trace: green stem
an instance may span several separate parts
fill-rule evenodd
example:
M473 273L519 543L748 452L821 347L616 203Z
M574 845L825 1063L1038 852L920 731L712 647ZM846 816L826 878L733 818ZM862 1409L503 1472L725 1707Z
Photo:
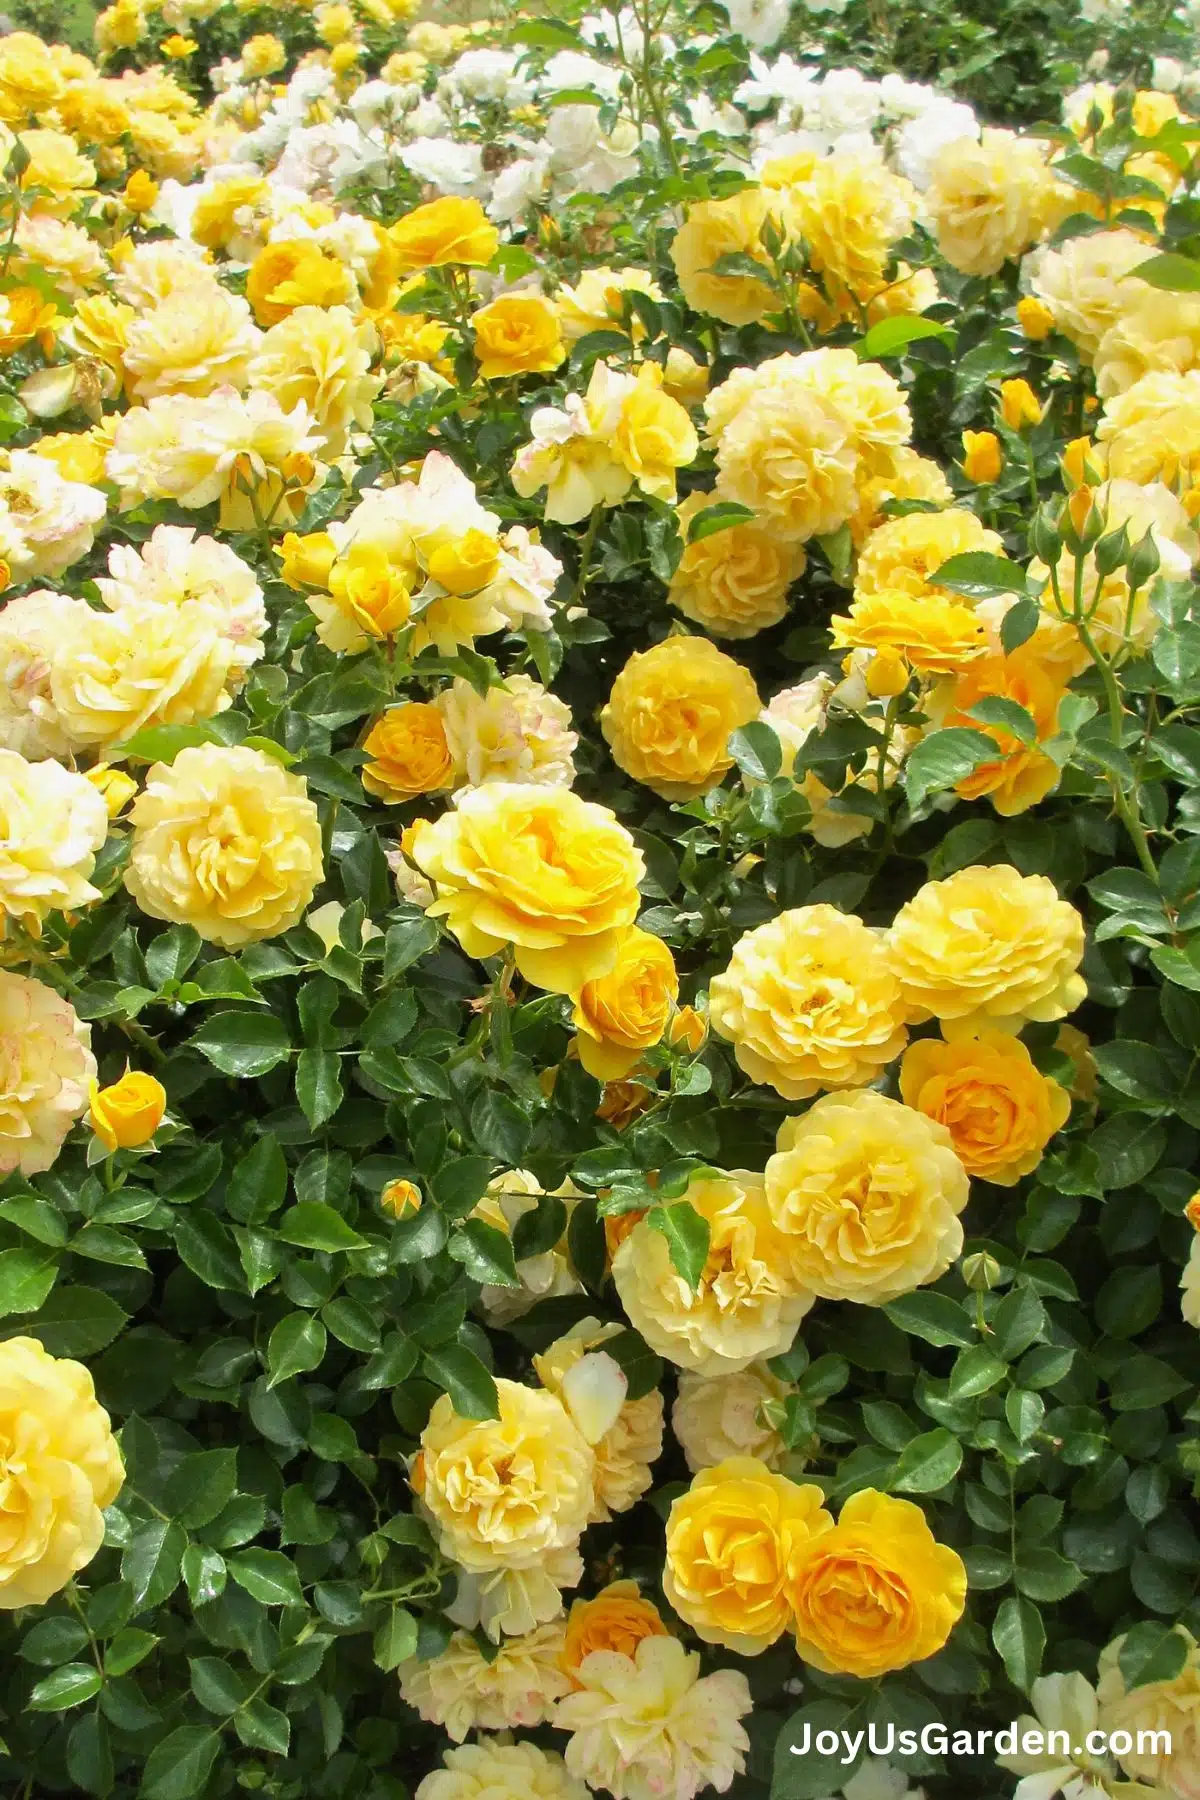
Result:
M593 508L585 534L581 544L578 568L575 583L567 603L568 607L574 607L581 604L584 596L590 572L594 548L602 513L602 507L598 505Z

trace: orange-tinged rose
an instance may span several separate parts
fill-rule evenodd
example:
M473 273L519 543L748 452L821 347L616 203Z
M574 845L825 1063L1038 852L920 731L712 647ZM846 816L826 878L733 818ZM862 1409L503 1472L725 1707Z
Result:
M246 292L259 325L266 327L277 324L301 305L330 306L347 303L353 297L353 284L347 268L340 260L326 255L310 240L287 240L267 244L254 260L247 275Z
M623 1213L603 1216L603 1225L607 1252L610 1263L623 1242L646 1216L645 1210L635 1208ZM632 1088L639 1084L621 1082L608 1084L613 1088ZM641 1089L641 1093L648 1096L649 1090Z
M621 1580L609 1584L592 1600L579 1599L573 1603L566 1624L560 1664L572 1679L585 1658L596 1651L608 1651L634 1658L638 1643L648 1637L668 1635L667 1628L654 1604L643 1598L635 1581Z
M866 593L854 599L848 614L831 616L832 646L835 650L856 649L869 650L902 659L910 668L926 674L953 674L987 652L988 642L985 624L968 604L935 591L916 596L897 589Z
M423 1203L422 1191L412 1182L401 1178L387 1183L380 1194L380 1205L383 1211L396 1220L402 1220L419 1212Z
M90 1120L95 1134L110 1152L139 1147L151 1139L162 1120L166 1105L166 1091L155 1078L143 1072L128 1070L116 1083L101 1089L94 1080L89 1084Z
M962 468L966 479L979 485L991 484L997 480L1002 470L1003 458L998 439L994 433L964 430L962 434L963 456Z
M719 1644L742 1655L758 1655L783 1635L790 1625L789 1568L834 1527L824 1508L822 1490L814 1484L796 1484L753 1457L733 1456L696 1476L687 1492L673 1503L667 1524L663 1590L674 1609L705 1642Z
M449 265L486 266L495 255L499 245L499 234L476 199L446 196L418 207L391 226L390 235L400 257L400 267L404 272Z
M621 939L615 965L608 973L586 983L573 998L573 1020L580 1060L589 1073L604 1081L622 1078L637 1064L644 1050L661 1041L678 995L678 979L670 950L661 939L632 925Z
M966 1571L958 1553L936 1541L919 1506L866 1488L846 1501L835 1529L798 1544L788 1571L788 1597L795 1616L796 1647L800 1658L822 1672L871 1679L925 1659L942 1648L965 1608Z
M708 1022L704 1015L691 1006L684 1006L675 1013L667 1033L668 1042L674 1047L686 1050L694 1054L700 1051L707 1040L709 1032Z
M481 379L492 380L532 372L549 372L559 367L566 357L559 314L549 300L537 293L519 293L501 296L472 315L471 322L474 329L474 349Z
M900 1068L900 1092L905 1104L947 1127L954 1149L968 1174L1001 1186L1010 1186L1038 1165L1049 1140L1070 1115L1071 1097L1058 1083L1040 1073L1023 1042L1009 1034L986 1029L977 1036L948 1043L933 1038L917 1040L906 1052Z
M978 729L995 740L999 755L978 765L957 783L955 790L966 801L989 797L997 813L1005 817L1018 815L1043 800L1057 785L1061 774L1057 763L1038 746L1057 732L1058 714L1065 690L1026 645L1009 655L994 653L975 661L956 681L947 697L948 711L935 704L930 709L939 725ZM1033 720L1036 742L1028 743L1000 725L982 723L971 714L971 708L990 698L1006 699L1021 707Z
M450 787L454 770L442 716L435 704L412 701L388 710L373 726L362 746L371 760L360 771L364 788L390 804L397 804Z

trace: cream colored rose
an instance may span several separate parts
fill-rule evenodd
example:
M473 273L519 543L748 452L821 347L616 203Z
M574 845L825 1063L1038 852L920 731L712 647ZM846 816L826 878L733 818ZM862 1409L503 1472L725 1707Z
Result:
M371 365L379 350L378 335L369 320L356 321L348 307L300 306L266 332L249 361L250 384L267 388L287 411L301 401L325 438L324 454L328 460L343 452L351 429L369 430L373 416L372 404L385 378L382 369L372 374Z
M186 725L211 718L230 706L229 682L234 654L232 641L222 633L217 615L208 606L189 601L176 608L135 602L115 612L99 612L78 601L61 642L53 649L50 688L56 716L74 747L111 748L149 725Z
M106 606L116 612L129 605L155 605L172 608L201 604L212 612L219 634L232 645L231 672L240 678L263 654L263 638L268 624L262 590L250 565L224 544L209 536L197 536L193 527L159 525L139 549L126 545L113 545L108 554L109 577L98 577L96 583Z
M804 1099L822 1090L861 1086L873 1081L901 1053L907 1040L906 1009L897 978L889 963L883 934L829 905L821 904L787 911L738 939L729 967L710 984L710 1016L714 1030L733 1043L738 1064L752 1080L771 1086L788 1100Z
M1185 485L1190 481L1193 468L1200 468L1200 369L1191 369L1180 375L1172 372L1146 374L1123 393L1106 400L1096 437L1107 459L1107 472L1111 477L1146 484L1157 479L1173 485L1182 477Z
M96 854L107 837L108 815L103 796L90 781L52 761L30 763L14 751L0 750L0 912L37 937L48 912L78 909L101 897L90 881Z
M246 382L248 363L260 340L247 300L214 283L210 289L183 289L129 323L121 359L130 393L141 401L168 394L208 395L221 385L241 386Z
M691 206L669 249L684 298L692 308L733 325L746 325L783 306L774 289L771 268L762 240L763 227L771 216L770 197L762 188L747 187L724 199L704 201ZM722 256L750 257L763 267L763 279L745 273L725 274L713 272Z
M1124 1752L1112 1749L1124 1772L1133 1780L1144 1782L1173 1800L1200 1800L1200 1645L1186 1628L1175 1626L1187 1642L1187 1656L1182 1670L1169 1681L1152 1681L1128 1690L1118 1661L1124 1637L1117 1637L1100 1655L1097 1691L1100 1729L1109 1735L1125 1731L1133 1740L1131 1748Z
M733 731L755 719L761 704L749 671L704 638L670 637L646 651L633 653L616 679L600 718L600 726L618 767L665 799L688 800L718 783L734 762L727 742Z
M519 1285L516 1289L486 1283L480 1291L480 1304L489 1324L503 1326L524 1315L540 1300L582 1293L584 1289L571 1265L564 1232L557 1245L536 1255L522 1258L516 1265ZM511 1237L521 1217L536 1210L542 1190L538 1178L526 1169L512 1169L490 1180L486 1193L473 1210L472 1216ZM553 1192L566 1203L568 1218L581 1192L568 1180Z
M965 867L944 880L926 883L897 915L887 936L887 957L908 1005L918 1018L938 1017L947 1037L969 1035L982 1025L1017 1031L1024 1021L1053 1022L1075 1009L1086 997L1086 983L1078 971L1084 949L1084 922L1075 908L1060 899L1052 882L1041 876L1022 876L1013 866L1000 865Z
M668 589L669 604L717 637L746 639L778 623L787 613L789 587L804 572L806 557L800 546L779 541L771 532L752 520L741 521L689 543L688 532L695 515L717 502L714 494L692 493L676 509L679 528L685 547Z
M546 1553L532 1566L503 1566L483 1571L460 1569L455 1602L445 1610L451 1623L471 1631L481 1628L494 1644L508 1637L521 1637L562 1616L564 1591L577 1587L584 1577L584 1564L576 1543Z
M88 1106L89 1086L97 1071L90 1047L90 1026L80 1021L71 1005L43 983L0 970L0 1174L18 1170L26 1176L51 1168L71 1127Z
M852 1301L861 1305L882 1305L942 1275L962 1249L963 1235L958 1216L967 1203L969 1182L945 1126L868 1088L849 1094L824 1095L802 1116L784 1121L764 1177L767 1206L790 1264L791 1280L821 1298Z
M780 1469L789 1453L781 1436L769 1422L764 1410L769 1403L783 1401L790 1391L787 1385L772 1374L765 1363L753 1363L741 1372L708 1377L683 1370L679 1377L677 1396L671 1412L671 1427L693 1475L733 1456L754 1457L773 1470Z
M666 1237L643 1221L621 1243L613 1262L613 1276L626 1315L652 1348L681 1368L710 1376L741 1371L757 1360L777 1355L791 1346L798 1325L813 1303L812 1295L793 1281L786 1246L770 1217L761 1176L747 1171L732 1171L718 1176L693 1178L684 1197L710 1224L709 1256L698 1286L693 1290L672 1265Z
M1057 248L1035 252L1023 267L1029 271L1031 292L1051 309L1056 329L1071 340L1086 358L1093 358L1104 334L1118 320L1141 284L1129 279L1130 272L1148 258L1146 241L1125 228L1074 236Z
M603 1522L631 1508L653 1484L653 1464L662 1453L664 1411L662 1394L656 1389L631 1401L626 1397L628 1381L616 1361L604 1351L604 1344L624 1329L616 1322L605 1324L589 1316L532 1359L540 1382L563 1402L594 1450L596 1461L594 1482L595 1502L589 1523Z
M134 838L124 883L140 908L153 917L191 925L207 940L229 948L283 933L300 919L322 877L322 844L319 817L304 782L263 752L243 747L208 745L182 751L171 765L155 764L130 814Z
M446 1751L442 1767L425 1776L416 1790L416 1800L589 1800L589 1790L569 1773L557 1752L543 1750L528 1742L508 1744L486 1741Z
M573 754L578 742L568 706L527 675L506 675L503 688L491 688L482 697L470 683L458 677L434 702L442 718L457 783L475 787L492 780L571 786L575 777Z
M978 143L966 137L945 144L934 159L931 185L924 196L943 256L962 273L980 276L996 274L1008 259L1016 258L1039 237L1052 213L1056 189L1040 144L1007 130L985 128Z
M397 1669L402 1697L424 1720L444 1728L455 1743L462 1743L471 1731L508 1731L515 1728L530 1729L550 1721L555 1703L570 1690L571 1683L561 1664L566 1624L560 1618L522 1636L506 1639L490 1659L484 1657L473 1634L458 1630L442 1653L423 1662L413 1658Z
M50 684L53 651L65 634L77 603L64 594L41 589L17 596L0 609L0 664L5 674L0 686L0 744L33 760L69 753L70 741L55 713Z
M57 577L92 548L96 526L106 517L107 501L98 488L65 479L49 459L29 451L12 450L0 459L0 555L15 582Z
M1095 353L1097 393L1103 398L1123 392L1149 372L1183 373L1200 363L1200 299L1195 295L1166 293L1131 278L1129 285L1135 289L1124 308L1106 331Z
M411 1477L414 1491L431 1516L443 1553L471 1572L484 1573L500 1569L536 1569L551 1552L573 1548L587 1523L594 1504L594 1453L557 1396L500 1377L496 1382L500 1417L479 1422L458 1416L448 1395L440 1396L424 1429Z
M124 1466L112 1434L108 1414L97 1403L90 1373L78 1361L50 1356L37 1339L17 1336L0 1344L0 1469L4 1469L3 1507L0 1511L0 1610L43 1605L93 1559L104 1537L102 1510L114 1501L124 1481Z

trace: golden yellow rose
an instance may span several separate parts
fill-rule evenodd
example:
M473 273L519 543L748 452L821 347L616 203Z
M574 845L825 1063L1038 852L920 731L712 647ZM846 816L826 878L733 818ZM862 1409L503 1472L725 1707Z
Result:
M928 1658L942 1648L965 1608L966 1571L958 1553L935 1540L920 1506L866 1488L847 1499L834 1529L799 1545L788 1573L788 1595L795 1617L796 1649L801 1658L819 1671L870 1679Z
M145 1072L128 1069L117 1082L101 1089L94 1080L89 1084L90 1120L96 1136L110 1152L142 1146L153 1137L166 1111L166 1093L160 1082Z
M762 1175L738 1169L717 1176L692 1178L684 1198L710 1225L710 1252L698 1286L693 1290L674 1268L665 1235L642 1220L619 1245L611 1269L625 1314L653 1349L679 1367L708 1375L739 1372L754 1361L778 1355L791 1346L797 1327L813 1302L812 1294L796 1286L790 1274L788 1251L767 1207Z
M955 791L967 801L987 797L1001 817L1015 816L1040 802L1059 784L1059 765L1039 747L1057 732L1059 708L1066 690L1035 654L1036 640L1007 655L996 651L971 663L954 683L931 700L928 712L936 725L980 729L996 741L998 755L979 765L957 783ZM1030 744L997 725L981 725L970 710L982 701L994 697L1012 700L1034 720L1035 741Z
M736 639L748 638L774 625L787 614L789 587L804 571L806 560L802 547L782 541L755 520L740 521L688 543L690 521L716 501L715 494L692 493L678 506L677 517L684 548L667 593L671 605L715 636Z
M548 1554L574 1545L586 1525L592 1505L594 1453L555 1395L502 1378L497 1380L499 1417L481 1422L457 1415L448 1394L437 1399L423 1433L411 1477L415 1493L431 1515L443 1553L471 1572L536 1567Z
M136 780L124 771L105 763L98 763L86 772L86 778L100 794L105 804L107 815L110 820L118 817L138 790Z
M328 578L328 594L308 593L308 605L318 619L317 635L326 647L336 652L354 654L378 640L400 631L410 618L412 597L407 568L395 562L383 546L366 541L354 540L333 561Z
M968 604L937 593L916 596L899 589L873 591L855 599L848 614L831 616L832 646L835 650L858 649L897 656L911 668L925 674L954 674L985 653L990 645L985 625Z
M860 301L869 299L883 286L893 244L909 231L916 211L918 193L908 180L887 170L874 153L839 152L816 161L809 177L788 190L785 205L789 227L805 243L812 268L825 276L833 291L846 290Z
M267 244L255 258L247 274L246 293L260 326L269 327L279 322L301 305L326 306L352 303L355 297L353 280L346 266L337 258L324 254L312 240L283 240Z
M391 804L400 804L424 794L440 791L453 784L454 769L441 712L433 703L411 702L390 709L375 722L362 745L370 760L360 770L364 789Z
M1023 1043L1011 1034L987 1030L952 1043L926 1038L911 1044L900 1065L900 1093L905 1104L944 1125L967 1174L1007 1187L1036 1168L1051 1137L1066 1123L1071 1107L1070 1095L1055 1081L1041 1074Z
M964 430L961 435L963 450L962 469L966 479L978 485L992 484L999 478L1003 465L1003 457L998 439L993 432Z
M670 950L662 940L632 924L620 940L615 964L609 972L586 983L572 998L576 1043L584 1069L602 1081L624 1078L636 1064L644 1051L661 1040L678 996L678 979Z
M769 196L760 188L747 187L728 198L701 202L691 207L669 250L685 300L696 311L707 313L725 323L738 326L752 323L783 304L771 284L772 276L762 239L763 225L771 215ZM763 280L745 273L723 274L713 272L721 258L728 255L748 256L763 265Z
M500 567L500 545L498 540L488 532L472 526L460 536L450 538L434 547L428 555L428 573L450 595L462 597L480 592L497 578Z
M866 537L857 561L854 590L856 601L873 594L903 592L917 598L938 592L935 576L938 568L953 557L966 552L985 551L996 556L1004 553L1003 541L997 533L986 528L974 513L957 506L934 513L913 513L884 521Z
M653 1603L642 1598L637 1583L632 1580L620 1580L609 1584L591 1600L581 1599L574 1601L567 1619L560 1664L572 1679L584 1659L595 1651L608 1651L633 1658L639 1643L646 1637L668 1635L667 1628Z
M657 363L643 362L635 382L624 397L611 439L612 450L626 471L634 478L643 493L673 503L676 494L675 471L695 460L700 445L694 425L684 407L663 390L663 372Z
M1148 1785L1136 1792L1167 1796L1172 1800L1194 1800L1200 1792L1200 1645L1186 1627L1175 1625L1187 1646L1183 1667L1169 1680L1149 1681L1131 1688L1127 1684L1118 1660L1126 1638L1123 1633L1100 1653L1097 1686L1099 1728L1110 1736L1124 1732L1130 1747L1113 1752L1131 1780Z
M813 1542L834 1527L818 1485L794 1483L754 1458L734 1456L696 1476L687 1492L674 1501L667 1522L663 1591L675 1611L705 1642L719 1644L742 1655L758 1655L783 1635L791 1622L788 1570Z
M266 206L270 198L270 187L261 174L250 172L214 182L201 189L192 218L191 235L195 241L209 249L226 249L232 238L239 233L238 214Z
M670 637L647 651L633 654L616 680L600 717L601 729L619 769L667 800L689 799L719 783L734 763L727 744L731 733L759 716L760 702L754 682L746 669L704 638Z
M474 334L474 350L481 379L491 380L533 372L550 372L558 367L567 358L559 318L552 304L539 293L517 293L501 296L470 316Z
M630 836L606 808L584 801L568 789L494 782L461 795L454 809L435 822L418 822L410 855L437 888L429 913L444 918L467 955L486 958L513 944L517 969L535 985L553 992L573 993L614 966L623 932L636 919L644 863Z
M193 926L205 940L230 948L279 934L298 922L323 875L320 819L303 779L288 772L271 756L250 748L209 744L181 751L172 764L152 766L130 816L134 829L125 885L142 911L156 918Z
M37 1339L16 1336L0 1344L0 1466L4 1471L4 1502L0 1517L0 1610L43 1605L94 1558L105 1534L102 1510L114 1501L124 1481L124 1466L111 1431L108 1414L97 1403L91 1376L82 1363L49 1355Z
M1018 432L1026 425L1037 425L1041 420L1044 409L1028 382L1020 378L1001 381L999 390L1001 419L1012 432Z
M1074 1010L1086 996L1086 982L1078 972L1084 949L1084 924L1075 908L1060 899L1052 882L1043 876L1024 876L1009 864L965 867L943 880L926 883L896 916L887 939L889 960L906 1000L918 1018L936 1017L951 1028L945 1035L958 1038L989 1024L1016 1031L1024 1021L1053 1022Z
M449 265L486 266L495 255L499 244L499 234L477 199L446 196L415 208L391 226L389 234L399 253L401 271L413 271Z
M289 587L298 590L308 587L323 589L327 587L331 568L337 556L337 548L328 532L321 531L301 536L291 531L284 535L280 547L281 562L280 577Z
M897 980L888 961L883 933L825 903L790 910L739 938L728 968L710 982L710 1018L714 1030L734 1044L737 1063L752 1080L771 1086L788 1100L804 1099L824 1089L854 1087L874 1082L907 1042L906 1012Z
M941 1276L961 1251L963 1236L959 1218L968 1198L968 1179L945 1126L869 1088L850 1093L824 1095L802 1116L784 1121L764 1176L767 1204L790 1263L792 1281L823 1299L849 1300L861 1305L883 1305Z

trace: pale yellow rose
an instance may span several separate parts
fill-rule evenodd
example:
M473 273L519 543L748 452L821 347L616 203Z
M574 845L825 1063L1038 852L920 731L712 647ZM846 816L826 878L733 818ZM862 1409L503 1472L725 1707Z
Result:
M476 786L495 780L571 787L575 777L573 755L578 743L569 707L528 675L506 675L503 687L491 687L483 696L467 681L459 677L434 700L442 720L457 784Z
M30 763L15 751L0 749L0 933L3 937L5 918L13 920L34 937L40 936L43 921L50 912L78 909L101 897L90 881L96 855L107 837L108 815L103 797L89 780L53 761Z
M624 295L638 292L657 302L664 300L662 290L649 271L637 268L616 269L603 266L583 270L573 285L563 284L554 291L553 300L565 341L569 346L595 331L622 329ZM631 335L636 343L645 337L645 326L634 312Z
M975 514L958 506L934 513L914 513L886 520L870 533L860 549L855 572L854 592L856 600L877 594L903 592L917 599L935 593L950 597L936 584L936 570L951 558L967 552L986 552L993 555L1004 555L1004 546L999 534L985 527Z
M207 396L223 385L241 386L246 382L250 358L257 348L260 335L253 322L247 300L214 284L210 290L185 288L127 324L121 360L129 393L144 401L160 395L175 394Z
M401 1664L397 1671L402 1697L424 1720L444 1728L455 1743L462 1743L471 1731L505 1731L534 1728L551 1720L555 1703L570 1690L571 1683L562 1666L564 1623L560 1620L539 1626L530 1633L503 1641L490 1659L484 1656L473 1634L457 1630L444 1650L424 1662L414 1658Z
M1106 456L1109 476L1146 484L1157 479L1171 485L1181 481L1186 488L1200 470L1200 369L1190 369L1184 373L1150 373L1140 378L1125 392L1107 399L1095 437Z
M1115 324L1143 284L1130 279L1130 272L1148 259L1147 243L1131 230L1119 228L1072 237L1056 248L1039 251L1029 259L1032 293L1050 309L1053 327L1070 339L1087 359L1093 358L1106 331Z
M588 1523L606 1522L615 1514L627 1511L653 1486L653 1464L662 1453L664 1412L662 1394L656 1389L633 1400L627 1399L628 1378L603 1346L624 1328L614 1320L606 1324L587 1316L532 1360L542 1386L560 1398L595 1452L594 1504Z
M691 307L731 325L746 325L783 306L772 284L772 274L762 236L764 224L772 218L771 197L761 188L747 187L724 199L703 201L691 206L669 249L684 298ZM722 257L729 255L750 257L763 266L763 280L748 274L722 274L713 272ZM773 220L778 230L778 215Z
M420 869L434 882L437 896L428 911L445 919L467 955L487 958L513 945L517 969L535 985L556 992L572 992L614 967L622 931L636 919L644 863L628 833L606 808L584 801L567 789L497 782L460 794L455 807L435 823L418 821L411 854Z
M1100 1654L1097 1690L1100 1729L1110 1735L1125 1731L1133 1739L1130 1750L1112 1750L1123 1770L1131 1779L1149 1784L1154 1792L1170 1796L1172 1800L1200 1800L1200 1646L1190 1631L1176 1625L1186 1644L1185 1666L1170 1680L1148 1682L1128 1689L1118 1661L1125 1636L1117 1637Z
M113 612L96 612L80 601L71 615L65 636L52 652L50 691L57 718L74 747L112 748L148 725L188 725L211 718L231 705L234 647L217 614L204 603L189 601L175 607L135 601Z
M1078 971L1084 949L1084 922L1075 908L1060 899L1052 882L1042 876L1026 876L1004 864L962 868L944 880L927 882L896 916L887 939L887 957L915 1017L941 1019L947 1036L960 1037L987 1025L1016 1031L1024 1021L1053 1022L1074 1010L1086 996L1086 983Z
M104 1537L103 1509L114 1501L124 1481L124 1468L106 1413L96 1400L91 1374L80 1362L51 1356L35 1338L17 1336L0 1343L0 1459L5 1471L3 1512L0 1516L0 1610L43 1605L93 1559Z
M303 779L288 772L273 757L255 749L211 744L181 751L171 765L155 764L130 814L134 835L124 883L140 909L152 917L193 926L204 939L230 949L276 935L297 924L323 875L320 820Z
M1041 1074L1020 1039L998 1031L981 1031L978 1036L947 1043L932 1038L915 1041L906 1052L900 1068L900 1093L905 1104L944 1124L966 1173L1008 1187L1037 1167L1050 1138L1066 1123L1071 1107L1070 1095L1055 1081Z
M344 452L351 429L369 430L373 416L373 403L385 378L381 370L372 373L371 366L380 349L377 331L369 320L357 320L346 306L317 307L300 305L266 332L247 366L250 384L268 389L286 411L301 402L325 440L322 453L328 461Z
M617 678L600 717L600 725L618 768L665 799L687 800L719 783L734 762L727 743L732 732L757 717L761 705L749 671L704 638L670 637L647 651L633 654Z
M824 1095L802 1116L784 1121L764 1177L767 1204L790 1264L792 1281L820 1297L879 1307L941 1276L960 1253L964 1236L958 1219L968 1199L968 1179L945 1126L868 1088L851 1093Z
M1007 130L985 127L978 143L965 137L945 144L933 161L931 184L924 197L936 231L939 251L956 270L968 275L987 276L997 273L1006 260L1016 258L1040 237L1054 206L1055 185L1040 144Z
M710 1256L694 1290L673 1267L666 1237L643 1220L635 1226L617 1250L611 1269L625 1314L653 1349L679 1367L712 1376L742 1370L757 1360L774 1356L788 1349L814 1297L792 1281L786 1244L770 1218L761 1175L737 1170L717 1176L692 1178L684 1198L710 1224Z
M90 1026L80 1021L72 1006L47 985L0 969L0 1175L17 1170L26 1177L51 1168L73 1123L87 1108L90 1082L96 1075L96 1064L90 1048Z
M778 623L787 613L789 588L803 573L807 559L800 546L782 542L755 520L742 520L688 543L688 530L697 514L717 502L714 494L693 493L681 502L676 513L684 549L668 588L668 603L717 637L746 639Z
M928 1658L943 1647L966 1606L967 1574L959 1554L935 1539L919 1505L865 1488L846 1501L834 1529L800 1544L789 1569L789 1596L795 1616L796 1648L801 1659L820 1671L871 1679Z
M558 1397L500 1377L496 1383L500 1415L494 1420L471 1420L456 1413L448 1394L437 1399L423 1433L411 1476L414 1491L433 1521L442 1551L468 1571L484 1573L501 1568L534 1569L552 1552L573 1547L588 1522L594 1502L594 1453Z
M751 1457L734 1456L697 1475L687 1491L673 1502L667 1522L663 1590L672 1607L702 1640L748 1656L760 1654L785 1633L791 1621L787 1570L809 1541L833 1528L833 1520L822 1506L822 1489L814 1484L797 1484Z
M919 198L910 181L889 171L874 151L838 151L817 161L809 178L787 189L785 207L790 230L804 241L812 269L824 275L833 293L843 289L860 301L868 300L883 287L893 245L910 230Z
M901 1052L907 1039L906 1011L898 981L889 963L883 934L826 903L790 910L739 938L728 968L710 983L710 1016L714 1030L733 1043L738 1064L752 1080L771 1086L788 1100L802 1099L826 1089L862 1086L875 1080Z
M1149 372L1184 372L1200 363L1200 296L1167 293L1131 278L1130 285L1136 289L1116 319L1105 332L1095 353L1096 389L1101 398L1124 392Z
M518 1287L489 1283L481 1287L479 1304L489 1325L502 1327L523 1316L540 1300L579 1294L585 1290L571 1265L565 1228L557 1244L532 1256L522 1256L516 1263ZM537 1177L526 1169L506 1170L491 1180L484 1195L471 1214L511 1239L520 1219L536 1209L543 1189ZM566 1203L567 1225L580 1192L568 1178L552 1194Z
M690 1472L695 1474L730 1457L752 1457L776 1471L791 1454L766 1412L767 1405L782 1403L791 1389L772 1373L766 1363L756 1363L735 1374L721 1374L713 1379L687 1371L680 1372L676 1399L671 1412L671 1425Z
M425 1776L416 1789L416 1800L590 1800L585 1784L569 1774L561 1756L555 1751L545 1751L530 1742L504 1743L486 1740L447 1751L442 1758L442 1767ZM429 21L429 29L439 29Z
M633 924L620 939L615 966L606 974L587 982L572 998L575 1041L584 1068L602 1081L623 1078L638 1063L644 1051L661 1040L678 996L678 979L671 951L661 940Z
M699 446L698 435L686 410L663 389L663 372L657 363L642 363L635 381L624 397L611 439L613 450L642 493L672 503L676 495L675 471L695 460Z

